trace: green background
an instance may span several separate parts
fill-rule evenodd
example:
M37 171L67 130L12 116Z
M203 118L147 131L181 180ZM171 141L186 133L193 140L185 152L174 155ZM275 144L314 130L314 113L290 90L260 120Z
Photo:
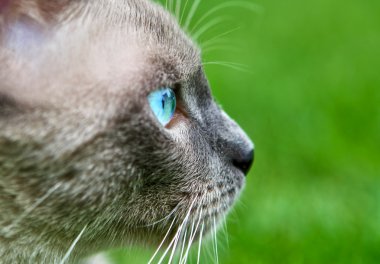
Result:
M206 25L215 18L218 23L199 38L200 44L221 35L205 46L203 58L206 63L206 71L216 98L221 105L246 131L256 144L256 159L253 169L248 176L245 191L228 219L228 243L224 231L219 232L219 263L380 263L380 0L374 0L260 0L240 2L230 0L238 6L220 9L200 25ZM130 249L111 253L111 257L117 263L147 263L154 250ZM190 25L194 26L201 17L214 7L228 2L207 0L202 1ZM201 263L215 263L210 240L203 250ZM210 63L221 61L224 66ZM195 1L190 0L188 8Z

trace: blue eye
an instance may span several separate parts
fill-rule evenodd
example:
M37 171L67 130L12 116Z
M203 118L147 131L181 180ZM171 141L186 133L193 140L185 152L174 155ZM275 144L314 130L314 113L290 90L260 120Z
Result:
M168 88L161 88L151 92L148 96L148 100L151 108L153 112L159 121L163 126L166 126L171 120L174 114L176 107L176 98L175 94L172 89Z

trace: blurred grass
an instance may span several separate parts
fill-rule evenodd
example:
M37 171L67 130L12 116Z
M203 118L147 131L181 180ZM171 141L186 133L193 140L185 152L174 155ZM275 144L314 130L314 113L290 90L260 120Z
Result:
M215 50L204 54L204 61L228 61L247 65L249 72L242 72L216 65L206 65L206 71L216 98L223 107L247 132L256 144L256 162L247 180L246 189L234 211L228 219L229 246L225 241L223 231L219 233L220 241L219 259L221 264L244 263L380 263L380 0L312 0L308 1L296 0L277 1L273 0L245 1L260 6L258 13L239 8L226 8L216 13L215 17L226 17L227 21L210 30L200 38L200 43L240 25L239 29L221 38L221 47L226 46L231 50ZM119 252L111 254L116 263L146 263L154 250L131 249L124 253ZM222 1L210 0L202 2L193 20L193 24L205 13ZM213 263L213 257L203 256L203 263Z

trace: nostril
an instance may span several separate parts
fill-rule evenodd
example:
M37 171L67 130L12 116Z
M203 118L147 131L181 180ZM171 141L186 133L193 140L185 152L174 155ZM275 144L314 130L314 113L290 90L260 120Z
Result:
M247 175L253 163L254 159L254 150L252 150L245 154L245 155L238 158L233 159L233 165L241 170L243 173Z

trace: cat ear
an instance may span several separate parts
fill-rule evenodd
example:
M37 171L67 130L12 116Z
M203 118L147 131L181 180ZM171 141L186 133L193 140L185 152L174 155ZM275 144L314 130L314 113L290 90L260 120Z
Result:
M2 43L14 47L18 47L23 46L27 47L34 44L38 45L48 36L48 32L62 19L67 9L74 0L0 0L0 39Z
M0 0L0 15L6 20L17 20L21 17L27 17L33 20L42 24L46 24L51 23L58 20L59 16L63 13L72 2L75 2L72 0Z

